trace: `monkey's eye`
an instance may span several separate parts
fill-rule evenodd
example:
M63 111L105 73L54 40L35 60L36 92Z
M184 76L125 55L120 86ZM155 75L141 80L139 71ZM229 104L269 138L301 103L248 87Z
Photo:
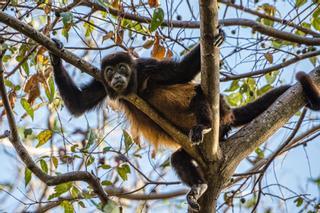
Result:
M127 68L124 64L120 64L119 67L119 72L122 74L127 74Z
M110 80L112 77L114 73L114 71L112 67L107 67L105 70L105 71L104 75L106 80Z

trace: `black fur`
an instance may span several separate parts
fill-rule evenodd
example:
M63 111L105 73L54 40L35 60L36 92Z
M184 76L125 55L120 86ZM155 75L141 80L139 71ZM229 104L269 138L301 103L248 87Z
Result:
M87 85L79 89L63 67L61 59L57 56L50 54L53 67L54 67L55 79L62 97L66 106L73 115L80 115L86 111L90 110L101 103L107 95L111 98L115 99L133 92L137 94L148 101L150 97L156 89L168 85L188 85L200 71L200 46L198 43L181 61L167 60L160 61L149 58L144 58L134 59L130 54L122 52L109 55L102 60L101 67L102 82L94 80ZM255 101L242 107L231 109L224 100L222 94L220 100L220 140L223 141L232 127L237 127L248 123L263 112L281 95L291 86L285 85L274 89ZM187 200L191 208L195 210L199 210L198 199L205 191L207 187L206 181L204 173L198 165L183 149L180 149L172 154L172 165L178 175L184 183L191 187L191 189L187 196ZM208 102L199 85L195 87L195 94L190 101L189 111L195 114L196 125L186 131L178 126L179 129L186 133L189 131L189 136L192 143L197 144L201 142L206 131L211 128L211 110ZM106 66L115 65L119 63L125 63L130 66L132 74L125 90L119 93L108 84L104 76ZM316 110L320 110L320 97L318 89L309 77L303 73L297 73L297 80L301 83L307 98L309 108ZM143 117L143 113L127 103L128 109L139 118L138 121L142 124L150 121L148 117ZM60 41L55 40L59 48L63 47ZM221 35L217 40L216 45L221 44ZM152 130L162 131L161 127L157 126ZM164 133L160 133L161 137L169 137ZM176 113L186 113L180 112L178 108ZM159 100L165 103L167 100ZM187 93L185 98L189 97ZM181 123L185 122L181 119Z

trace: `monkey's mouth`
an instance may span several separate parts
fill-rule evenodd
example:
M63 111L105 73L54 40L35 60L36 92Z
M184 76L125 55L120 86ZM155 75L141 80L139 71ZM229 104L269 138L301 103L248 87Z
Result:
M125 82L121 81L118 81L113 84L113 88L116 90L120 90L124 89L126 85L125 86Z

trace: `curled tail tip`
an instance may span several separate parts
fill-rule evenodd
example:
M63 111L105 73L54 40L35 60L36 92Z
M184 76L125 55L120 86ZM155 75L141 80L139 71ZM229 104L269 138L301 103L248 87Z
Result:
M297 74L296 72L296 79L299 81L301 81L309 79L309 77L305 72L301 71L300 70Z

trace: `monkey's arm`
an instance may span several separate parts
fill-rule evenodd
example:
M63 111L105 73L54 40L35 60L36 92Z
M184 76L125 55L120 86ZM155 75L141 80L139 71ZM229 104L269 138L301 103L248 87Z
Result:
M138 60L139 67L139 71L145 72L147 76L150 76L150 80L152 80L158 83L167 85L183 83L186 83L194 79L196 75L200 73L201 67L201 59L200 44L197 44L192 50L183 57L181 61L167 60L160 61L153 59L143 59ZM221 29L218 35L214 40L214 45L219 46L223 43L225 34Z
M97 106L106 96L106 92L104 86L99 81L95 80L92 81L88 84L84 86L79 89L76 85L63 66L61 58L55 55L50 53L51 62L53 66L54 71L54 75L55 81L57 85L61 96L66 106L72 115L78 116L82 114L86 111L90 110ZM54 40L59 48L63 48L61 42L57 40Z

